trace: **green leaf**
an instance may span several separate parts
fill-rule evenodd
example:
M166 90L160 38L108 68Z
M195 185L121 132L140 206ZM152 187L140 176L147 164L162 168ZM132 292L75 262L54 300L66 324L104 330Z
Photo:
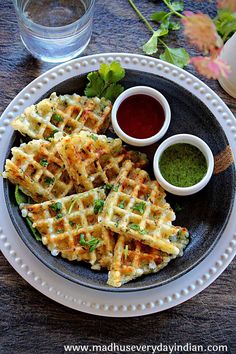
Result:
M89 241L85 241L84 234L81 234L80 237L80 241L79 241L82 246L89 247L89 252L93 252L96 248L100 242L101 241L93 236L92 237Z
M171 30L179 30L181 27L179 22L176 22L173 21L169 22L169 24L168 29Z
M48 165L48 160L43 158L43 159L40 160L40 165L44 166L42 167L47 167Z
M216 28L219 34L223 39L224 42L228 40L235 31L236 33L236 13L231 12L230 10L224 9L220 9L219 11L218 9L217 15L214 20L214 22L216 26Z
M118 206L119 208L124 209L125 207L125 200L124 200L120 202Z
M117 82L124 78L125 74L125 71L121 66L119 62L113 61L110 65L104 64L106 63L101 64L99 71L100 76L101 76L105 83L106 84L116 83Z
M188 64L190 58L188 53L187 52L184 48L171 48L169 47L165 49L164 53L160 55L160 59L175 65L181 68L182 68Z
M18 205L22 204L23 203L30 203L31 201L29 197L27 196L20 190L18 185L16 185L15 190L15 198ZM41 241L42 239L41 235L38 231L38 230L34 228L32 223L28 217L26 217L26 222L28 225L30 229L33 234L33 235L37 241Z
M157 46L158 40L158 36L156 32L154 32L154 33L150 39L144 44L142 48L144 52L148 55L150 55L155 54L158 50Z
M51 209L55 212L57 212L61 210L62 208L62 203L61 202L57 202L51 205L50 206Z
M172 9L178 12L182 12L184 9L184 3L181 1L175 1L171 3L171 7L174 8Z
M63 119L61 115L56 113L55 112L52 116L52 120L56 121L54 122L59 122L63 121Z
M89 82L88 83L85 89L85 95L88 97L92 97L96 96L102 98L100 97L104 97L114 102L117 97L123 92L124 88L119 84L116 83L121 80L125 75L125 71L118 62L114 61L110 65L103 63L100 67L99 71L90 73L87 76Z
M144 214L146 207L146 203L144 202L139 202L141 203L136 203L133 208L133 210L137 211L142 215Z
M160 11L162 12L154 12L151 16L151 20L158 23L159 21L160 23L163 19L164 18L170 15L170 14L164 11Z
M18 185L16 185L15 190L15 199L18 205L22 204L20 203L25 203L25 204L29 202L28 196L27 196L20 190Z
M99 199L95 199L94 202L94 213L96 214L100 213L103 209L104 204L104 200Z
M115 84L110 84L108 88L105 91L103 95L104 97L112 102L114 102L117 97L124 91L124 87L122 85L113 83Z
M41 235L36 228L34 228L32 223L28 217L27 216L26 221L30 229L33 234L33 235L37 241L42 241L42 237Z
M104 80L102 78L99 74L98 72L92 72L88 74L87 77L89 81L85 89L85 95L88 97L94 97L96 96L101 97L101 94L105 86Z

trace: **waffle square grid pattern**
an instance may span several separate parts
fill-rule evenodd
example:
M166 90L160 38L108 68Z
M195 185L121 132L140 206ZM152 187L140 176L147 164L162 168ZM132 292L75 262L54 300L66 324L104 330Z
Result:
M135 239L144 243L151 247L158 248L162 251L177 255L180 250L170 242L169 238L176 234L176 227L172 225L172 221L175 220L175 215L169 204L165 202L165 194L162 188L155 181L151 181L146 171L135 168L130 160L124 163L117 181L117 189L109 194L104 208L103 215L101 219L105 226L117 233L124 233Z
M102 267L109 267L112 258L114 246L114 239L112 233L103 227L98 221L98 214L95 209L96 201L101 203L105 201L106 196L103 189L97 188L87 192L58 199L54 201L50 201L39 204L23 204L20 206L23 216L28 216L33 223L33 227L37 229L42 236L42 243L47 246L50 251L55 256L61 253L62 257L69 259L71 261L76 260L89 262L93 268L98 270ZM91 240L96 240L93 248L89 247Z
M97 133L101 133L105 131L109 124L109 118L111 110L111 102L103 98L88 98L84 96L80 96L76 94L70 95L57 96L56 93L52 93L50 97L43 100L37 104L26 108L23 114L17 117L11 122L14 129L20 131L23 135L27 135L33 139L51 139L58 131L70 134L86 129Z
M105 131L109 125L111 106L109 101L95 97L91 99L76 94L59 96L54 93L49 98L27 108L21 116L16 117L12 124L13 128L35 140L12 148L12 159L7 159L3 176L33 200L31 204L20 204L22 216L28 218L41 235L43 243L55 257L59 255L71 261L77 260L89 263L92 269L97 270L104 268L108 270L108 285L118 287L144 274L156 273L168 264L170 260L182 255L184 249L190 240L187 229L172 225L175 215L169 204L165 201L165 192L156 181L152 181L145 169L147 162L146 155L139 152L127 150L120 139L113 139L98 134Z

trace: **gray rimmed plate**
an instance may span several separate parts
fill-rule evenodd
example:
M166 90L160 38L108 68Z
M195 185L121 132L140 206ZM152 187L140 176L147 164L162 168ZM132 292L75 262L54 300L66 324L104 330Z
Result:
M14 187L8 181L4 181L6 204L14 225L18 233L29 249L48 267L65 278L82 285L101 290L112 291L136 291L158 286L169 282L187 272L199 263L212 249L226 226L234 200L235 186L235 168L232 164L228 169L221 173L213 176L209 184L200 192L195 195L186 197L179 197L168 195L167 199L175 210L182 208L176 212L177 219L175 224L187 227L190 232L191 240L185 251L184 256L173 261L159 273L142 277L117 289L106 286L107 272L96 272L91 270L88 265L81 262L70 262L59 257L52 257L50 253L41 243L36 241L28 229L20 214L14 198ZM220 125L208 108L197 98L178 84L153 74L130 70L126 70L126 77L123 81L123 85L127 88L138 85L146 85L158 89L169 101L172 112L172 119L170 127L164 139L172 135L182 133L190 133L200 137L209 145L215 155L225 149L228 144L227 139ZM40 100L48 96L51 92L55 91L59 94L83 93L86 82L86 75L81 75L67 80L54 87L43 95ZM151 161L157 145L145 148L139 148L140 151L146 152ZM20 134L14 133L9 146L8 157L12 146L19 144ZM149 173L153 172L150 166Z

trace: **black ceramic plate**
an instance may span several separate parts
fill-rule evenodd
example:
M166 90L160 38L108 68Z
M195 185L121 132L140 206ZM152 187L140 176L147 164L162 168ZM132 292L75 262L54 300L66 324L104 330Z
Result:
M177 218L175 224L187 227L191 236L191 240L185 251L184 256L173 261L159 273L141 277L116 290L106 285L107 272L100 272L92 271L89 266L81 262L70 262L59 257L53 257L45 247L33 237L20 214L14 198L14 186L4 180L6 203L12 220L21 238L32 252L48 267L65 278L77 283L100 290L115 291L136 291L158 286L169 282L192 269L209 253L219 238L226 225L234 199L235 183L235 170L233 165L219 175L214 175L208 185L200 192L192 196L184 197L179 197L168 195L167 199L175 210ZM185 133L193 134L203 139L210 147L214 155L225 149L228 142L223 130L213 115L203 103L190 93L177 84L160 77L150 74L127 70L126 77L123 81L125 88L140 85L150 86L160 91L168 99L172 113L172 118L170 127L164 139L174 134ZM56 86L44 95L41 99L49 96L51 92L55 91L59 94L70 94L75 93L82 94L86 83L86 75L67 80ZM143 148L138 149L147 153L151 163L153 155L158 144L154 146ZM9 158L10 156L10 148L19 144L20 134L14 132L9 148ZM148 172L153 173L151 165ZM177 211L180 207L182 211Z

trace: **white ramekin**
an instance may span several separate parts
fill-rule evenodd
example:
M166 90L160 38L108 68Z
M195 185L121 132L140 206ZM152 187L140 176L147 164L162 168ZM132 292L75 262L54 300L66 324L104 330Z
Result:
M157 180L162 187L167 191L173 194L181 196L185 196L197 193L206 186L210 179L213 173L214 165L214 158L212 153L209 147L203 140L196 136L188 134L179 134L171 137L165 140L158 148L155 154L153 162L154 173ZM206 159L207 165L207 172L201 181L194 185L189 187L178 187L171 184L165 180L160 171L159 166L159 161L162 154L168 147L180 143L186 143L194 146L198 148L202 152Z
M115 132L123 141L131 145L136 146L145 146L150 145L156 142L163 137L167 130L169 126L171 118L171 113L169 104L164 96L158 91L150 87L144 86L137 86L128 89L118 96L113 106L111 115L112 119L112 125ZM142 94L150 96L156 99L162 106L164 110L165 116L164 123L160 131L156 134L148 138L141 139L132 137L126 134L120 127L117 121L117 112L120 105L125 99L136 94Z

